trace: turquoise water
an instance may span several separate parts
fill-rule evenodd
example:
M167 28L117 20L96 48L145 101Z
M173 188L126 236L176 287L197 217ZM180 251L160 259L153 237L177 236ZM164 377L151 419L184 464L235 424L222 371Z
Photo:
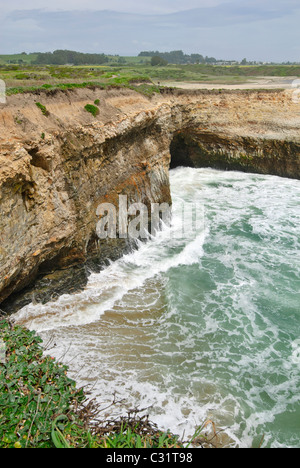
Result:
M114 392L130 407L146 408L152 420L165 429L169 428L179 434L192 435L195 428L207 419L212 419L228 436L224 443L236 447L258 446L264 436L263 447L300 447L300 229L300 182L276 177L201 169L179 168L171 171L173 206L173 222L155 237L135 251L109 266L99 274L92 274L86 290L73 296L65 295L53 304L28 306L15 315L17 320L38 331L46 342L50 339L57 345L47 352L65 361L70 366L70 373L80 384L89 384L93 396L106 404ZM194 218L183 221L183 208L194 206ZM184 235L177 234L190 223ZM117 413L120 409L115 407L110 410Z

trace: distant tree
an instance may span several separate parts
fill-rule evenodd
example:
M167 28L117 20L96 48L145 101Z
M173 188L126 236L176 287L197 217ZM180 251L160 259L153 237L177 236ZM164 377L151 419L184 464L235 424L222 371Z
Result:
M200 54L191 54L190 59L191 57L191 63L196 64L204 63L205 61L204 57Z
M154 66L164 66L168 65L168 62L164 59L161 57L157 56L153 56L151 60L151 65Z
M38 64L63 65L67 64L82 65L93 65L102 64L108 62L108 57L103 54L89 54L66 50L57 50L52 53L51 52L43 53L39 53L37 57L36 62Z
M247 65L247 63L248 63L246 58L244 58L241 63L241 65Z
M208 64L215 63L217 62L216 58L212 57L210 57L206 56L204 60L204 62Z
M160 54L160 52L156 51L157 52L151 51L145 51L141 52L138 56L143 57L151 57L156 55L159 56Z
M193 54L189 55L185 54L181 49L176 51L167 52L149 51L148 52L144 51L139 54L140 57L159 57L163 59L169 63L173 64L204 63L215 63L218 61L213 57L204 57L200 54Z

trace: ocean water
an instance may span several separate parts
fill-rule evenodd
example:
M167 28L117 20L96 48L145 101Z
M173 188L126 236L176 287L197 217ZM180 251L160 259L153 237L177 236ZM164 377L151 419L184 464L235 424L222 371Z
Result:
M93 396L106 406L116 393L117 400L123 400L123 406L114 406L105 412L117 415L129 408L145 409L153 422L180 435L191 436L199 425L210 418L224 432L223 445L231 447L258 447L263 439L263 447L300 447L300 182L271 176L218 171L207 169L178 168L170 172L173 201L172 226L166 226L146 243L141 243L138 249L109 265L100 274L92 274L85 291L72 295L64 295L56 302L45 305L31 304L15 314L15 320L38 332L50 347L47 352L68 364L71 377L76 379L79 385L86 385ZM187 207L192 207L193 217L186 216Z

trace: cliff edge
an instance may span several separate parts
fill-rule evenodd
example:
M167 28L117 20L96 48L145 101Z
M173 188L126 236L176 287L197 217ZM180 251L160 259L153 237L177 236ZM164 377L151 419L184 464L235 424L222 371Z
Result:
M119 195L127 195L129 203L142 202L148 206L152 203L171 203L168 171L170 166L189 165L196 167L210 167L265 173L300 179L300 103L294 102L292 90L252 91L202 91L164 90L150 98L128 89L107 89L90 88L84 89L40 91L8 97L6 105L0 105L0 308L5 310L18 308L32 300L47 301L68 290L75 290L84 284L90 270L101 268L107 259L117 259L129 246L125 239L98 240L96 231L98 206L102 203L111 203L118 207ZM98 115L88 112L85 107L97 103Z

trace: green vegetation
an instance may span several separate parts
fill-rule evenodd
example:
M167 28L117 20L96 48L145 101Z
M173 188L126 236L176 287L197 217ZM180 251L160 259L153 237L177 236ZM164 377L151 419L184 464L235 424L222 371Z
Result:
M22 120L17 117L14 118L16 119L14 119L16 123L16 124L20 125L24 122Z
M29 54L28 54L24 52L20 54L0 55L0 65L3 64L8 64L29 65L35 62L38 54L37 53Z
M94 102L95 105L98 106L99 106L100 102L99 98L98 100L97 98Z
M234 65L230 66L205 64L169 65L164 65L160 62L159 66L151 66L150 62L146 64L125 64L116 66L115 64L90 67L86 66L59 66L47 65L43 66L37 65L0 65L0 78L6 82L7 95L42 89L62 89L81 88L91 86L96 86L103 88L110 86L128 87L149 95L159 91L156 86L158 81L162 84L170 82L196 82L220 84L240 84L256 78L267 76L281 77L300 76L300 66L294 65L280 65L242 66Z
M81 53L73 51L67 50L57 50L52 53L51 52L45 53L38 53L36 59L35 64L44 64L63 65L67 64L78 65L86 65L88 64L93 65L97 65L102 64L109 61L108 57L103 54L95 54Z
M151 426L147 418L130 417L122 419L118 422L105 421L105 427L99 423L95 426L85 424L88 420L94 418L97 407L93 401L87 401L82 389L77 391L75 382L67 377L67 368L50 357L44 356L41 344L42 340L33 332L19 326L15 326L5 319L0 319L1 350L0 371L0 448L71 448L153 447L170 447L179 446L178 437L158 431L155 426ZM116 428L112 433L112 426Z
M137 75L136 73L131 75L130 76L127 71L123 75L119 74L117 78L114 74L107 74L103 80L104 81L79 81L76 83L65 80L51 84L47 83L40 85L35 81L30 87L26 82L22 83L23 86L8 86L6 92L7 96L8 96L30 92L34 93L39 92L42 90L55 90L59 89L63 90L81 88L94 88L105 89L114 87L117 88L129 88L147 96L151 96L155 93L159 93L160 91L159 87L153 83L149 77L144 78L144 75ZM11 81L6 80L6 84L11 84ZM0 78L5 75L0 73Z
M143 434L142 427L138 422L134 428L129 427L128 423L124 423L118 434L113 433L105 437L103 441L103 448L174 448L183 448L183 444L179 442L178 437L173 435L169 432L165 433L151 429L148 434Z
M236 67L251 66L274 67L299 66L299 63L292 63L288 62L279 64L275 63L249 62L245 57L242 61L228 60L220 60L213 57L205 56L198 53L186 54L181 50L177 50L168 52L150 51L143 51L137 56L131 56L109 55L101 53L84 53L67 50L56 50L53 52L39 53L41 52L14 54L0 55L0 65L17 65L26 66L33 65L76 66L92 66L107 65L112 67L125 66L149 66L153 57L158 57L164 60L164 64L175 65L195 65L232 66Z
M143 57L158 58L162 59L165 64L169 63L172 64L188 64L211 63L215 63L218 61L213 57L205 57L200 54L193 54L189 55L185 54L181 49L176 51L167 52L151 51L141 52L138 57Z
M86 111L90 113L95 117L99 114L99 108L93 105L89 104L88 104L84 107Z
M80 402L84 397L82 391L76 390L75 383L66 376L67 368L49 357L43 356L41 341L34 333L17 326L13 326L5 320L0 320L0 338L6 349L5 359L0 364L0 448L25 447L31 448L38 447L50 447L54 445L51 439L52 423L56 415L63 414L67 416L70 423L75 422L75 416L70 410L71 406Z
M151 66L164 66L168 65L168 63L164 58L157 56L153 56L151 59Z
M103 55L85 54L69 51L56 51L50 54L22 54L14 56L0 56L0 79L5 80L7 96L30 91L81 88L93 86L102 89L109 87L124 87L133 89L147 96L160 92L158 84L162 86L169 86L177 82L190 82L218 84L240 84L262 77L300 77L300 65L269 64L253 65L245 60L240 64L233 64L229 65L211 62L211 58L195 54L188 56L181 51L176 51L152 56L153 52L144 52L138 57L105 56L105 62ZM49 64L44 57L50 55L56 64ZM90 61L95 63L86 65ZM59 64L65 62L69 64Z
M39 102L37 102L36 105L41 111L44 116L49 116L49 112L44 105L43 105Z
M88 400L82 389L77 390L75 382L67 376L68 368L49 356L45 356L41 338L34 332L13 324L4 317L0 317L0 448L181 448L186 445L177 437L169 432L161 432L154 423L150 422L148 416L138 416L139 412L135 411L117 420L100 419L101 413L109 408L102 409L94 400ZM195 434L188 446L197 439L198 444L209 445L210 441L201 435L207 424L206 422ZM115 399L110 406L119 404Z
M251 65L244 61L248 65L231 65L203 63L196 53L191 56L183 55L190 58L190 63L168 64L163 56L148 56L130 57L108 56L108 61L100 65L58 65L36 64L39 54L19 54L25 59L20 64L17 58L14 64L6 62L13 62L12 56L0 56L0 79L5 80L7 96L29 92L37 93L41 90L47 90L51 92L58 89L93 88L106 89L112 87L132 89L148 97L160 92L162 86L170 87L179 82L190 82L215 84L217 89L220 85L237 84L244 84L251 80L263 77L300 77L300 65L283 65L279 64ZM182 59L182 52L176 51L168 54L169 60L178 61ZM58 52L70 53L67 51L55 51L52 55L57 56ZM209 61L206 56L205 62Z

